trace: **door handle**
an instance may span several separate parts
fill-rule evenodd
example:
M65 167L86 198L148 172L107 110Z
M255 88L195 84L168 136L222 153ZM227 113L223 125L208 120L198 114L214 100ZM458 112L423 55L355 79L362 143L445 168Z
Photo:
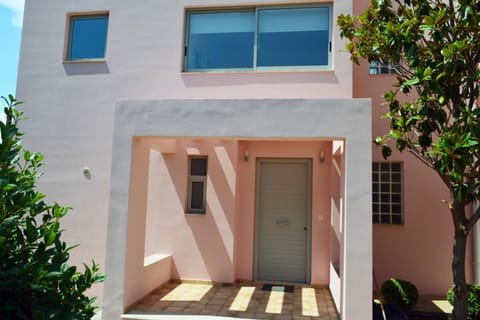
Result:
M288 226L289 224L289 220L285 220L287 219L283 220L278 220L276 221L276 225L277 227L281 227Z

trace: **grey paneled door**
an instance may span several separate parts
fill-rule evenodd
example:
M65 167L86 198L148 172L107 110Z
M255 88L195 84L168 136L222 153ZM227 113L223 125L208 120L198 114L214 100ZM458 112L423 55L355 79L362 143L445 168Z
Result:
M257 166L256 241L256 251L255 276L257 280L299 282L309 282L309 227L311 185L310 172L311 162L307 160L258 160Z

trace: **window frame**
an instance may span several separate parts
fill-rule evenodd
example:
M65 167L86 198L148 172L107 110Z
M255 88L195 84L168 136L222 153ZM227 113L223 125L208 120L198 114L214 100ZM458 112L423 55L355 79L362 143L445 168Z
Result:
M390 63L383 63L375 61L371 61L369 64L369 75L373 76L384 75L395 75L396 73L394 66ZM371 71L376 69L376 73Z
M65 33L63 63L71 63L94 62L105 62L107 54L108 48L108 39L110 19L110 15L109 11L96 11L92 12L73 12L67 14L66 23L66 31ZM99 58L85 58L73 59L71 58L72 36L73 29L72 26L74 19L81 18L94 18L97 17L107 17L107 23L105 35L105 47L103 57Z
M187 203L185 213L188 214L206 214L206 200L207 188L208 166L208 156L188 156L188 175L187 198ZM203 182L203 209L191 208L192 193L192 186L194 182ZM206 170L204 176L200 175L191 175L192 160L196 159L206 159Z
M332 35L333 29L333 6L331 2L302 5L280 5L274 6L270 5L266 5L226 8L187 8L185 12L185 28L183 46L183 56L182 73L188 73L245 72L272 71L316 71L320 70L329 71L333 70L333 39ZM259 11L267 9L301 9L304 8L328 8L328 47L327 51L328 55L328 65L297 66L257 66L257 52L259 28ZM216 68L194 69L188 69L188 53L190 33L190 15L200 13L227 13L229 12L253 12L255 22L254 31L253 60L251 68Z
M384 225L401 226L405 224L404 199L404 164L400 161L372 161L372 168L372 223L375 225ZM388 183L389 187L389 192L383 192L380 190L382 182L384 182L381 177L383 173L388 173L381 168L381 166L388 163L389 167L388 171L389 177ZM381 198L382 194L387 195L391 199L387 202L390 207L388 213L383 212L381 208L383 202ZM392 181L392 174L399 174L400 178L398 182ZM393 212L392 207L394 205L400 205L400 212L398 213ZM400 185L399 191L397 192L392 191L392 184L396 184ZM400 199L397 203L392 201L392 195L396 195L400 197ZM393 171L392 165L397 164L399 165L399 171ZM393 216L400 216L400 222L393 222ZM382 215L386 215L389 216L389 221L382 221ZM379 173L379 180L375 182L374 175L375 172ZM374 194L377 194L379 198L377 202L374 201ZM378 184L378 191L374 191L374 184ZM380 168L376 171L373 169L376 164ZM375 212L374 208L375 203L379 209Z

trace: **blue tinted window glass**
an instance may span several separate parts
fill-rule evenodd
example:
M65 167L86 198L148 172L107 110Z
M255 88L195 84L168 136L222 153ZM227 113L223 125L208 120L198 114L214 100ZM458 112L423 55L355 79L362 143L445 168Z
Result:
M207 69L253 68L253 62L255 16L253 11L251 12L227 12L205 13L191 13L189 17L189 26L187 60L186 70Z
M276 9L265 9L259 10L257 56L257 66L315 66L328 65L329 49L329 7L314 8Z
M108 15L97 15L95 16L76 16L71 18L70 30L69 47L67 60L89 59L100 59L105 57L105 53L108 24Z

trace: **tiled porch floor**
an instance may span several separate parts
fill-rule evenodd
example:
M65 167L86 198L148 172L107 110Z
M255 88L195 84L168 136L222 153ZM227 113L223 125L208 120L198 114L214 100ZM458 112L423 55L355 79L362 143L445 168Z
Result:
M321 289L304 286L294 286L293 292L285 292L282 286L274 286L270 292L262 290L263 284L237 284L225 286L195 283L167 283L136 303L123 318L126 319L154 319L152 315L181 315L183 319L193 318L202 315L209 318L214 316L225 317L255 319L307 319L338 320L339 317L328 289Z

